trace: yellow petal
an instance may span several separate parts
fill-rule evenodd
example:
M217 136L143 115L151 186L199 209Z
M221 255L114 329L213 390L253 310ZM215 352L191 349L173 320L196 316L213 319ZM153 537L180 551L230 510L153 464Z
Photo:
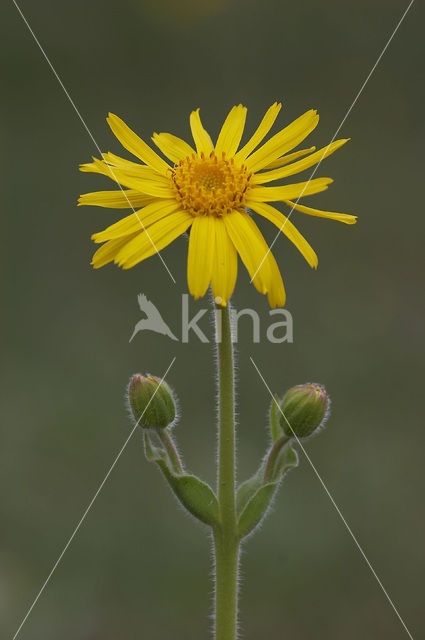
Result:
M268 299L270 307L273 309L277 307L284 307L286 300L286 295L284 286L283 282L278 266L274 257L271 251L270 251L267 257L269 261L272 275L271 283L271 287L268 293Z
M113 224L104 230L92 235L92 239L97 243L99 243L114 239L139 231L141 232L158 220L168 215L179 208L178 203L174 200L157 200L142 209L129 215Z
M324 211L297 204L288 200L284 202L293 209L305 214L313 216L342 222L346 224L355 224L357 221L357 216L352 215L348 214L339 213Z
M159 174L151 168L145 165L129 162L118 164L113 164L110 162L106 162L105 168L103 174L111 178L116 180L118 175L125 178L147 180L159 183L164 186L168 186L170 183L169 178ZM112 155L110 154L101 154L105 157Z
M277 158L283 155L301 143L314 129L318 125L319 117L314 110L310 110L301 116L285 128L270 139L261 147L250 156L246 160L245 164L252 173L262 169Z
M168 175L170 168L168 164L162 159L138 136L117 116L110 113L107 119L108 124L115 135L125 148L148 165L163 175Z
M195 152L190 145L178 137L168 133L161 133L159 134L155 133L152 138L153 141L156 145L170 160L176 164L187 157L191 157Z
M236 152L243 134L246 119L247 109L240 104L240 105L233 107L229 113L223 125L218 138L215 149L216 154L219 158L224 151L227 157L232 157Z
M228 233L235 247L246 267L254 285L260 293L266 293L270 289L271 279L270 264L267 258L269 251L267 244L255 223L248 214L235 211L223 217Z
M254 276L251 276L254 284L256 279L262 276L266 282L266 289L270 306L273 308L277 306L284 306L286 298L285 290L279 269L272 253L253 219L248 214L247 221L250 226L253 233L257 239L259 252L258 256L260 259L258 264L257 271Z
M132 170L136 171L141 169L142 171L146 172L146 171L154 173L154 170L147 166L148 165L138 163L122 158L111 152L106 152L102 154L103 160L108 164L130 171Z
M79 165L79 170L83 172L88 172L97 173L101 174L106 175L106 171L108 172L108 176L111 177L111 173L105 162L93 156L93 161L90 163L83 163Z
M101 174L113 180L117 183L140 192L159 197L173 197L174 193L170 188L170 180L164 176L160 175L152 170L151 168L133 163L128 163L134 166L128 168L126 164L124 170L119 166L111 166L102 160L93 157L93 162L80 165L80 170L84 172L92 172Z
M136 190L145 194L159 198L171 199L175 197L175 192L170 187L168 182L163 184L155 180L145 180L136 178L128 177L125 172L115 169L115 174L120 184ZM294 197L293 195L288 197Z
M299 158L315 151L317 147L313 146L309 148L303 149L298 151L278 158L264 167L265 170L281 167Z
M235 158L239 161L243 162L247 157L261 142L267 134L273 125L281 108L281 103L274 103L267 111L260 124L250 139L242 149L236 154Z
M215 229L216 235L214 260L211 280L211 284L214 298L218 304L225 306L233 293L237 277L237 253L228 233L224 222L222 218L215 218Z
M95 269L99 268L105 265L114 260L118 252L137 234L133 234L133 235L118 239L109 241L104 244L97 250L93 256L91 263Z
M266 218L278 227L281 232L285 234L298 249L312 268L317 268L318 262L317 256L313 249L307 241L286 216L273 207L265 203L256 203L251 206L255 212Z
M115 190L111 191L102 191L92 192L81 195L78 201L78 206L86 205L93 206L98 206L110 208L135 208L142 207L152 202L152 196L142 194L134 190Z
M194 218L190 233L187 269L188 285L190 293L197 299L204 295L210 283L213 263L215 244L215 218L212 216L199 216Z
M201 122L199 113L199 109L192 112L190 116L190 125L192 133L198 154L204 153L208 157L214 148L212 141L208 133L203 127Z
M80 171L97 173L105 176L111 179L119 185L120 184L130 188L135 185L133 179L134 177L134 170L132 175L129 171L125 172L115 166L111 166L104 161L93 157L93 162L79 165ZM120 178L117 177L119 173Z
M91 239L97 244L116 239L133 234L138 231L140 232L145 230L140 218L140 212L135 212L125 217L108 227L103 231L92 234Z
M131 175L127 172L116 167L108 167L104 173L107 176L110 169L113 178L119 183L129 188L148 195L160 198L172 198L176 195L170 186L170 181L164 177L156 176L154 179L141 177Z
M318 178L309 181L281 186L271 187L254 187L247 192L247 206L250 207L250 202L262 202L283 201L292 198L296 198L318 193L327 189L329 184L334 181L329 178Z
M336 141L297 162L285 166L281 168L259 174L255 174L252 178L252 184L262 184L296 174L309 168L318 163L319 163L333 153L348 141L348 139L341 139L343 140Z
M110 176L112 172L115 176L117 170L121 171L120 175L132 178L138 178L145 180L153 181L168 187L170 183L170 175L166 176L160 174L150 167L146 165L125 160L110 152L101 154L107 165L104 174Z
M193 221L193 217L183 211L178 211L161 219L152 225L145 231L139 234L122 248L115 258L115 263L126 269L131 268L141 261L160 251L188 229Z

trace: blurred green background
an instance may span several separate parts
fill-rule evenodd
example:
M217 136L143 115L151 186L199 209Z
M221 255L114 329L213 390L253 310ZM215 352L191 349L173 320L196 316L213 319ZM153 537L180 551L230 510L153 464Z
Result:
M2 354L0 474L0 636L11 638L132 428L123 404L128 375L141 370L161 375L176 355L169 380L180 396L183 418L176 432L190 468L215 482L215 384L211 345L175 343L159 335L143 333L128 343L134 325L141 316L135 296L141 291L154 301L178 334L181 292L185 292L186 241L182 238L163 253L178 283L174 286L157 256L126 273L111 266L95 273L88 265L93 251L90 234L116 219L115 211L75 207L79 193L112 187L103 177L78 173L77 165L98 153L11 1L1 7L2 109ZM334 186L313 200L318 207L360 215L356 228L294 214L293 220L319 253L319 270L312 272L292 245L281 236L274 249L286 283L289 309L294 317L294 344L252 344L247 318L239 342L239 477L244 478L254 470L266 444L265 420L270 397L248 359L253 356L274 391L309 380L325 382L334 402L327 431L307 444L308 452L416 639L424 632L421 600L424 578L423 462L424 354L423 242L425 227L419 188L423 182L423 6L416 2L340 132L353 141L325 162L317 174L336 178ZM248 133L273 101L282 99L281 126L311 107L320 110L321 122L310 143L323 146L334 133L406 7L408 2L240 0L83 1L21 0L22 9L102 150L122 151L104 121L109 110L119 114L147 140L153 131L168 131L189 138L188 112L199 105L206 125L215 136L230 106L241 102L249 106ZM179 509L156 469L145 461L139 432L130 443L21 632L22 639L104 640L141 638L198 640L209 637L212 605L210 541ZM406 634L304 457L299 469L290 474L264 527L244 548L241 614L242 636L245 640L403 638ZM268 320L267 300L255 292L242 268L234 300L237 307L251 306ZM271 225L260 225L269 241L275 236ZM205 304L190 302L193 311Z

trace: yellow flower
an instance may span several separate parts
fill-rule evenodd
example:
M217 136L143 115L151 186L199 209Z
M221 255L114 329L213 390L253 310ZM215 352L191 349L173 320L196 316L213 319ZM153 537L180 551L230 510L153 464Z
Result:
M232 108L223 125L215 146L200 120L199 109L190 114L190 123L195 149L176 136L166 133L154 134L152 140L171 164L165 161L141 139L117 116L110 114L107 120L113 132L125 148L140 160L142 164L129 161L109 153L102 154L103 159L80 165L82 171L99 173L111 178L125 189L88 193L80 197L79 204L118 208L132 208L134 212L91 237L97 243L103 243L93 256L92 266L98 268L112 261L125 269L130 268L161 250L190 228L188 256L188 284L191 294L196 298L202 297L210 284L215 298L225 306L235 287L239 254L257 290L267 295L271 307L284 306L285 291L277 264L250 212L255 212L275 224L297 247L312 268L317 268L318 259L313 249L288 218L268 202L283 202L289 207L306 214L352 224L356 222L355 216L318 210L297 204L293 200L325 190L333 180L319 177L306 182L276 186L263 185L298 173L315 165L348 141L339 140L318 151L313 147L289 153L315 129L319 119L315 110L309 110L258 148L271 128L282 106L275 102L268 110L255 132L245 145L238 150L244 129L247 109L241 105Z

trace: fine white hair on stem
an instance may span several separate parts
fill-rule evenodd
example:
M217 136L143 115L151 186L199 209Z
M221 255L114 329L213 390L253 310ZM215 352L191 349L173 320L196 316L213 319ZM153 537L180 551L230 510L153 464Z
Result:
M216 398L216 451L217 473L219 475L219 448L220 426L220 367L218 341L218 336L222 340L221 329L218 325L226 309L216 306L215 299L210 289L211 305L212 310L210 316L213 327L214 341L214 351ZM233 410L235 434L234 452L235 460L234 464L235 479L237 472L237 428L238 420L236 386L237 377L236 348L234 340L234 328L232 324L232 308L229 301L227 304L228 308L231 334L232 361L233 381L233 398L234 396ZM211 612L212 627L211 632L215 638L216 620L215 610L217 583L216 582L216 561L214 531L211 537L211 551L213 563L212 573L213 589L212 614ZM240 560L241 553L239 545L238 549L237 568L237 581L236 616L237 622L236 637L240 638L239 613L238 603L241 585ZM217 474L217 488L219 480ZM235 491L237 485L235 481Z

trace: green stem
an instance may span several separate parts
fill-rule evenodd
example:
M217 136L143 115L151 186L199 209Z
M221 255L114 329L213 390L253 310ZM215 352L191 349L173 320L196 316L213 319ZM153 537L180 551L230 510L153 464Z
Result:
M275 465L278 457L282 449L290 440L285 434L276 440L271 449L268 456L265 468L264 475L263 479L265 484L273 480L273 474L275 470Z
M235 404L234 381L234 360L229 307L224 308L216 307L216 317L218 349L219 409L218 466L218 496L220 515L220 524L214 529L215 559L215 640L236 640L237 630L239 542L237 527L235 488L236 479L235 448Z
M176 447L172 437L167 429L158 430L158 435L166 450L172 465L175 472L179 473L183 473L183 465L180 458Z

